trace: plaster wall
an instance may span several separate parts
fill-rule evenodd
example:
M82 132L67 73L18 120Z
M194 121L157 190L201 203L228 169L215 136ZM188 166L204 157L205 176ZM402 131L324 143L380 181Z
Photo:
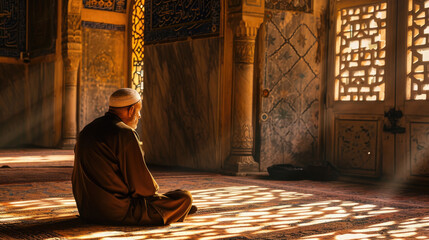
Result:
M220 38L209 38L145 46L145 88L143 92L142 125L142 138L146 161L155 164L188 167L208 170L221 169L221 161L217 154L218 142L219 103L218 105L220 74Z
M55 62L45 62L26 65L22 64L0 64L0 126L0 147L12 147L35 146L50 147L55 146L58 142L58 129L55 125L55 120L54 116L56 112L54 104L56 92L54 87L55 85Z

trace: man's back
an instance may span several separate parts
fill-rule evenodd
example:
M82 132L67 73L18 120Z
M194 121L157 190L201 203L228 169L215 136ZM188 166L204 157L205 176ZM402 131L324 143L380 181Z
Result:
M75 160L72 178L73 192L80 215L84 219L94 222L141 225L152 224L161 225L184 220L192 208L194 213L197 208L192 206L192 196L188 191L182 190L171 191L164 194L158 194L158 186L148 169L144 160L144 156L136 131L138 122L141 117L140 113L142 105L140 95L135 89L123 88L114 92L109 99L109 111L105 115L93 121L82 130L78 137L75 149Z
M118 117L110 113L106 113L106 115L95 120L84 128L78 136L75 152L75 166L72 177L73 189L79 211L82 217L92 220L99 220L114 219L121 220L126 216L130 203L130 197L136 194L135 189L128 187L136 184L131 183L129 177L129 173L125 172L129 167L136 168L143 167L142 172L145 176L140 176L139 182L145 181L145 185L142 190L147 197L155 194L157 190L157 186L149 172L142 158L142 154L133 130L122 122Z

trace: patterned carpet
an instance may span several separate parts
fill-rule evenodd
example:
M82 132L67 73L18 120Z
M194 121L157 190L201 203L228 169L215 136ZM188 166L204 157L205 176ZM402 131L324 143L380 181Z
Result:
M178 239L314 239L429 239L429 196L424 192L403 191L392 186L363 185L341 182L285 181L275 181L257 177L237 177L208 173L169 171L157 170L153 172L162 192L179 188L190 190L194 197L194 204L199 207L199 211L190 217L183 223L176 223L163 227L133 226L106 226L83 223L77 216L77 211L71 191L71 181L59 181L0 184L0 239Z

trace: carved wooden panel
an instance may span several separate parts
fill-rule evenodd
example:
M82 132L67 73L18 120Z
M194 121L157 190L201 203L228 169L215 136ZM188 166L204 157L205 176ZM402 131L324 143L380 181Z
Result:
M260 170L265 171L270 165L285 163L300 165L311 164L318 160L317 156L319 120L319 102L320 64L317 60L317 53L319 45L316 35L317 30L316 25L317 21L313 15L299 13L295 14L288 12L273 12L272 16L266 24L266 39L265 66L263 79L260 83L261 100L260 131L261 146L260 153Z
M123 58L124 52L124 31L122 26L107 24L87 22L83 22L83 35L82 78L79 87L79 131L87 124L96 118L102 116L108 109L108 99L111 93L123 86L124 70Z
M407 100L429 100L429 1L417 0L409 0L408 19L408 35L407 44L408 48L407 55Z
M385 98L385 67L386 45L386 27L387 3L382 2L373 4L340 9L337 14L335 66L335 101L383 101Z
M366 171L375 172L377 169L377 160L378 156L377 145L378 138L377 129L378 122L375 120L349 120L337 119L336 122L335 132L336 146L336 157L335 162L338 168L347 172L353 172Z
M413 123L413 121L410 125L410 171L412 176L424 176L429 177L429 123Z

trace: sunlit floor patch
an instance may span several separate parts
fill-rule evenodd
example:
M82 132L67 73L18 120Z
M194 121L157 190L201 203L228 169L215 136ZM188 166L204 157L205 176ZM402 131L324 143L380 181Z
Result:
M283 182L269 182L260 180L247 184L241 182L232 184L234 178L219 176L215 178L194 176L174 181L167 177L157 181L164 190L181 188L181 184L195 187L189 189L193 195L194 203L199 209L196 214L188 216L187 221L160 227L149 226L106 226L81 224L55 228L54 233L67 239L170 239L174 240L191 239L221 239L245 237L251 239L279 239L275 236L286 236L285 240L299 238L308 240L337 239L424 239L429 235L429 211L423 203L422 208L408 209L400 205L373 201L369 199L362 201L353 194L332 194L333 190L327 190L325 195L313 193L302 183L299 188L291 189ZM78 212L72 195L70 182L56 183L22 184L10 186L0 185L0 223L11 227L27 225L32 226L39 224L61 222L72 219L79 223L76 216ZM18 191L26 194L9 196L7 191ZM406 217L408 213L413 216Z
M429 223L425 221L426 217L419 217L421 218L406 219L400 222L394 221L388 221L376 224L366 226L365 228L350 230L346 230L325 234L318 235L314 235L301 238L307 240L311 239L315 240L319 240L332 239L332 236L335 236L335 239L343 240L348 239L428 239L429 233Z

